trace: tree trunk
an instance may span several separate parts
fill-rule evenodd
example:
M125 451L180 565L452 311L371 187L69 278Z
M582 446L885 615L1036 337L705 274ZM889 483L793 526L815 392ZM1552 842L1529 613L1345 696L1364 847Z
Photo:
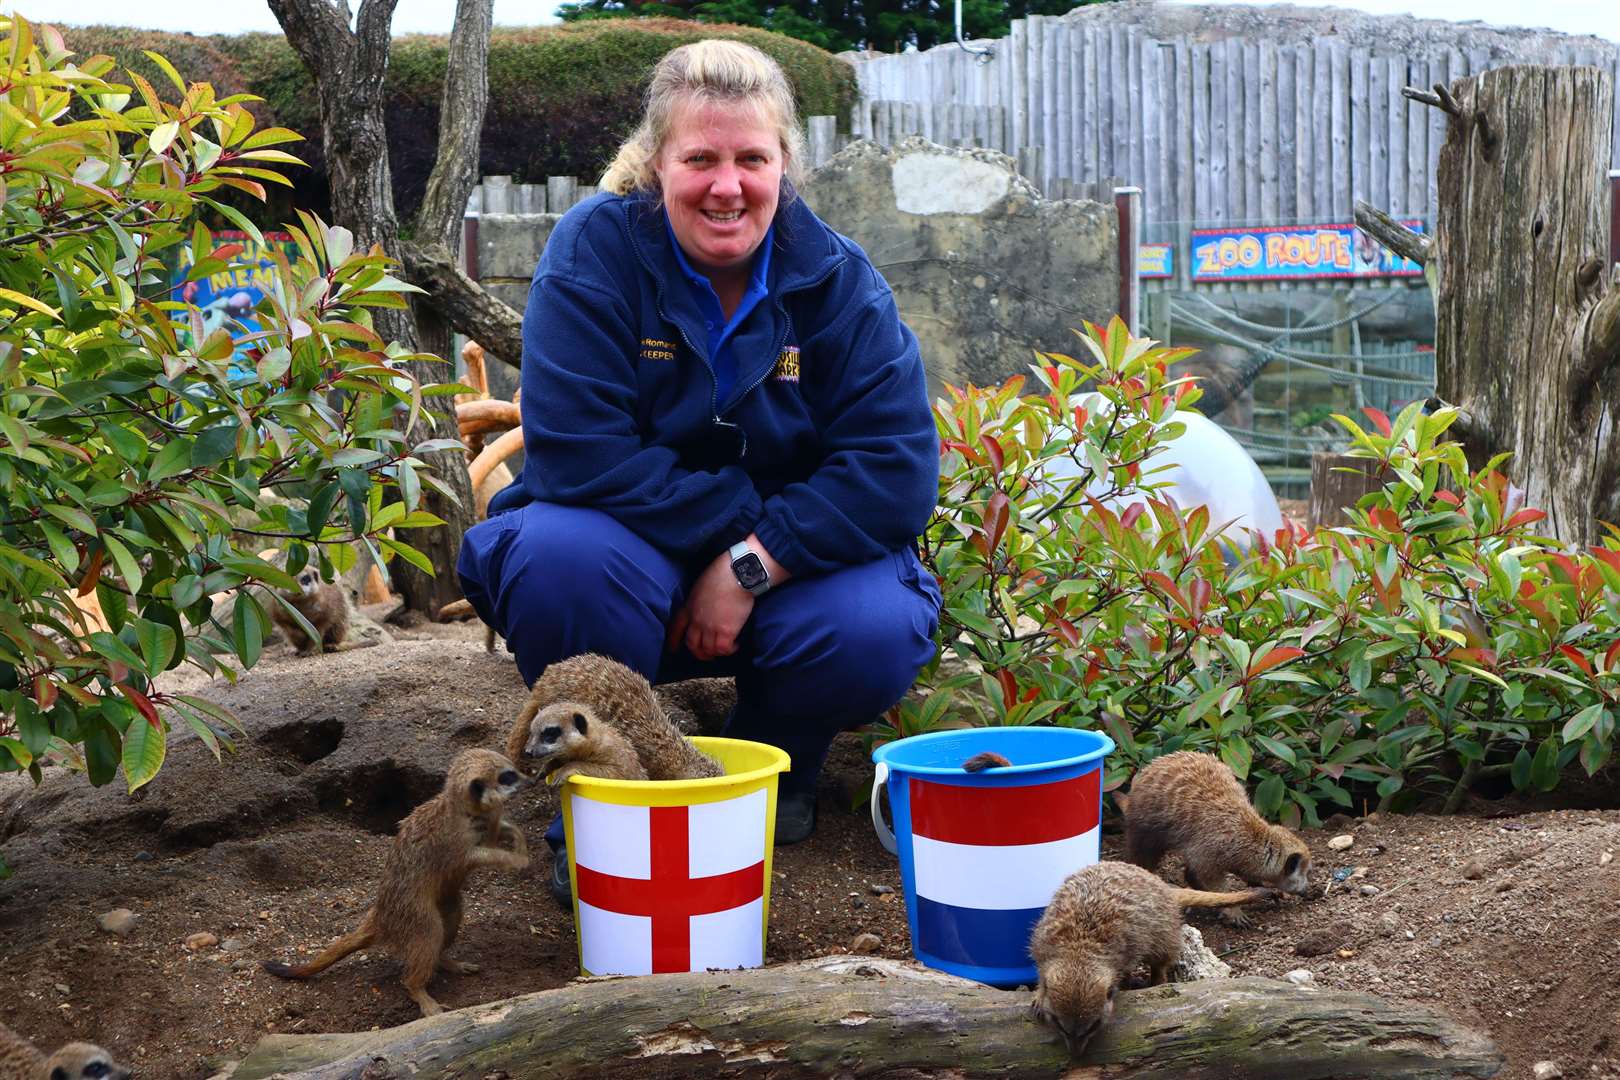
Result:
M269 0L269 5L316 86L335 222L353 230L361 247L377 245L396 259L402 259L398 222L392 196L383 100L394 0L363 0L352 32L346 21L347 4L336 5L330 0ZM472 183L466 174L477 170L477 133L487 99L486 59L492 0L460 0L451 49L452 63L447 74L444 109L447 120L422 213L441 218L452 212L457 223ZM440 484L423 486L421 507L447 521L444 527L422 530L401 538L424 553L438 572L431 577L396 559L392 566L392 580L407 609L431 617L461 593L453 569L461 538L474 519L475 503L460 450L423 455ZM412 306L401 309L374 309L376 332L414 353L424 349ZM452 397L425 397L419 424L409 441L458 437ZM408 360L404 368L421 383L453 381L454 370L441 362ZM417 230L437 239L444 231L439 222L418 215ZM467 114L473 111L470 159L467 163Z
M473 339L485 348L487 355L497 358L516 368L520 367L522 351L522 315L462 273L453 256L443 248L427 248L407 240L402 247L407 279L428 293L427 299L445 318L455 330Z
M1320 452L1312 455L1309 507L1307 525L1313 531L1319 527L1337 527L1350 521L1346 511L1354 507L1361 497L1381 488L1388 478L1387 470L1374 471L1375 462L1342 454Z
M1601 521L1620 522L1620 379L1620 274L1606 273L1609 211L1604 169L1611 153L1614 88L1610 75L1593 67L1503 67L1411 96L1451 116L1438 165L1438 208L1432 245L1421 245L1436 279L1437 395L1461 410L1463 423L1455 429L1476 468L1497 452L1513 453L1503 469L1525 492L1525 504L1548 511L1547 530L1567 542L1590 543L1598 537ZM1372 217L1358 207L1357 221L1366 228Z
M1111 1025L1095 1039L1077 1068L1055 1032L1032 1019L1029 992L1004 992L900 961L839 956L753 970L592 980L429 1018L385 1031L332 1035L266 1036L236 1070L234 1080L289 1076L312 1080L512 1076L647 1078L737 1076L1072 1077L1285 1080L1337 1077L1457 1078L1494 1076L1503 1060L1489 1040L1432 1012L1358 993L1308 989L1260 978L1206 980L1122 993Z

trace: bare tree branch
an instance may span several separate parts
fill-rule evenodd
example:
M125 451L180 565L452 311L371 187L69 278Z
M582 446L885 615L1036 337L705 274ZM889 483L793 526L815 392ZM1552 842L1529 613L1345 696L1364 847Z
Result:
M448 51L446 77L441 101L439 142L436 157L414 225L413 238L426 247L441 247L454 254L460 246L460 227L467 200L479 176L480 136L488 101L487 62L493 0L459 0Z
M1356 200L1355 205L1355 220L1358 227L1393 252L1420 265L1427 265L1433 246L1433 238L1414 232L1383 211L1361 200Z
M343 5L342 10L327 0L267 0L269 7L281 25L289 43L299 55L308 70L314 70L318 66L352 54L355 45L354 36L349 27L347 5Z
M355 33L359 43L358 65L353 75L357 83L354 89L363 94L380 94L386 74L391 38L391 20L398 0L362 0L356 23Z
M516 368L521 366L522 346L522 315L463 274L448 251L442 248L429 248L403 240L400 247L408 280L427 291L430 303L455 330L477 341L488 353Z

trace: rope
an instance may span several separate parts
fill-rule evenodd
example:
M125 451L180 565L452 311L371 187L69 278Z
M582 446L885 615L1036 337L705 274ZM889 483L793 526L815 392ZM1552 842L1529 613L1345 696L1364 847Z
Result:
M1176 301L1171 301L1171 308L1175 316L1186 320L1218 340L1275 358L1281 358L1309 369L1323 372L1334 376L1335 380L1347 384L1357 378L1357 374L1344 368L1316 362L1308 357L1318 357L1349 362L1367 359L1344 354L1324 353L1284 349L1246 337L1211 323L1192 312ZM1433 378L1415 378L1409 373L1380 368L1367 368L1362 377L1432 389ZM1392 357L1405 358L1407 354L1384 354ZM1411 356L1429 355L1415 353Z
M1377 310L1403 294L1393 289L1387 291L1386 295L1358 311L1353 312L1339 319L1320 324L1291 327L1279 327L1251 321L1221 307L1201 294L1194 293L1192 298L1231 321L1246 328L1280 337L1324 332L1349 324Z

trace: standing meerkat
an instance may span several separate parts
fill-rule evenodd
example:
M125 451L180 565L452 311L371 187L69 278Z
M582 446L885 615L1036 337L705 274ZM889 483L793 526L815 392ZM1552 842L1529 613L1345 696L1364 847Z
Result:
M645 678L618 661L596 654L584 654L548 665L535 682L528 699L509 733L506 752L516 762L533 755L531 733L535 717L548 706L563 701L582 704L625 737L634 749L649 780L692 779L725 775L723 767L688 741L670 721Z
M356 930L338 939L308 964L294 966L266 960L264 970L279 977L304 980L358 950L378 942L405 962L401 982L426 1017L444 1010L424 989L437 969L456 974L476 974L479 966L454 960L447 956L462 919L461 891L468 874L482 866L519 872L529 865L526 841L521 831L502 819L506 801L527 782L508 759L493 751L471 748L453 758L442 792L413 810L402 822L385 862L378 897ZM512 839L511 851L496 846L504 836Z
M1181 952L1182 910L1194 907L1222 907L1251 903L1276 895L1269 887L1230 893L1214 893L1172 887L1151 872L1127 863L1107 861L1087 866L1069 876L1059 888L1032 932L1031 951L1040 975L1032 1009L1040 1019L1057 1027L1072 1055L1080 1052L1111 1016L1118 985L1139 966L1147 966L1151 985L1163 984Z
M118 1065L107 1051L96 1045L80 1042L68 1042L48 1058L30 1043L4 1024L0 1024L0 1080L127 1080L133 1073Z
M306 631L278 604L269 605L271 618L294 646L298 656L307 656L317 652L337 650L344 643L349 627L349 608L346 592L340 584L323 582L317 569L307 566L295 577L301 591L297 594L280 594L310 623L320 636L318 640L310 638Z
M524 755L535 762L537 774L545 777L548 784L558 786L574 775L626 780L647 780L647 774L634 748L624 736L609 725L601 722L587 706L572 702L557 702L540 710L533 720Z
M1312 854L1303 840L1286 827L1267 823L1253 808L1245 789L1226 765L1210 754L1182 750L1153 760L1134 777L1128 796L1116 796L1125 814L1125 860L1154 872L1167 852L1179 852L1184 860L1186 883L1194 889L1218 888L1230 873L1253 885L1265 885L1301 896L1307 891ZM1242 911L1222 911L1222 919L1235 926L1251 926L1251 921Z

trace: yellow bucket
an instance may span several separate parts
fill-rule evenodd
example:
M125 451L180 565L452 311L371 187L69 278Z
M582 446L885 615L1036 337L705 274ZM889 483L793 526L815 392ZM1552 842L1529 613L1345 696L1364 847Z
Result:
M743 740L695 737L690 741L723 765L726 776L682 781L625 781L574 775L565 783L561 798L581 968L585 975L627 975L755 967L763 965L779 774L790 767L789 755L774 746Z

